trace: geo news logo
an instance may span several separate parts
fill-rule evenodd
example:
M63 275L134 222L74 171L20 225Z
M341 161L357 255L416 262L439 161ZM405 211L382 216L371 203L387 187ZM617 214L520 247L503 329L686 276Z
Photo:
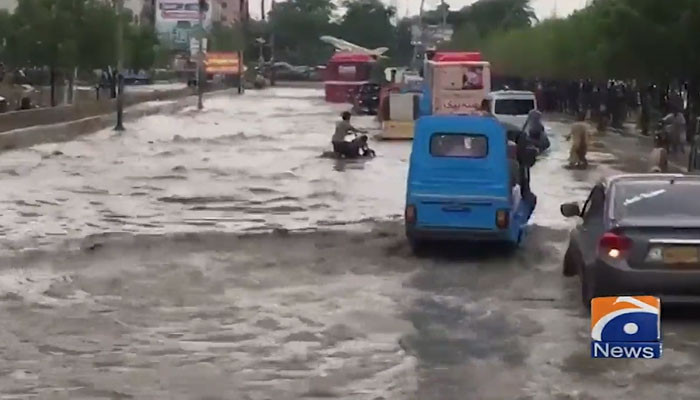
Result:
M603 297L591 299L591 354L592 358L640 358L649 359L661 357L662 349L660 326L660 299L652 296L622 296L618 297Z

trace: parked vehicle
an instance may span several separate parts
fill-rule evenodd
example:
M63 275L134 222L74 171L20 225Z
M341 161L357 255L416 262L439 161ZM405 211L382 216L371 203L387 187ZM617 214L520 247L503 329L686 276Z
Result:
M273 72L276 80L301 81L311 80L314 72L313 68L306 66L295 66L285 62L274 62L276 63L265 65L265 76L269 78Z
M578 203L566 203L561 206L561 213L566 217L580 217L578 225L571 232L569 245L564 258L563 271L565 276L579 276L582 302L589 308L591 299L602 296L635 295L652 295L661 297L665 302L700 300L700 209L697 205L697 200L700 196L700 177L675 174L646 174L641 175L620 175L602 180L593 188L581 209Z
M504 91L491 92L485 97L489 103L490 111L499 121L517 126L523 128L527 122L528 114L533 110L537 110L537 105L535 93L526 91Z
M381 85L374 83L368 83L361 86L354 97L353 106L354 111L359 114L376 115L379 107L379 97L381 89Z
M536 196L530 191L529 178L529 169L534 162L534 156L530 155L530 163L517 162L528 158L526 153L510 157L506 128L493 118L470 116L429 116L420 118L416 124L409 168L405 212L405 226L407 238L414 252L420 252L427 240L461 240L483 242L504 242L516 246L521 243L525 233L525 226L536 206Z
M134 72L136 71L127 71L123 73L124 85L147 85L152 83L152 76L145 71Z

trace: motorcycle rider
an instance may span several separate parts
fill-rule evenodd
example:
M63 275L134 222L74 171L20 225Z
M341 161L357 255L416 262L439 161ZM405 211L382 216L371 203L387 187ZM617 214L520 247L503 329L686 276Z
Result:
M356 158L360 156L362 150L367 151L367 136L363 135L356 138L350 142L345 141L346 135L361 133L367 133L367 131L356 128L350 124L351 113L347 111L341 114L341 121L337 122L334 134L333 134L332 139L333 151L337 154L349 158Z

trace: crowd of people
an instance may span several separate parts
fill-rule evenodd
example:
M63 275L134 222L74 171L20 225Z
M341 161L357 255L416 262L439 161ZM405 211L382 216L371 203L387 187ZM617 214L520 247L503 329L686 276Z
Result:
M642 86L633 81L617 81L597 82L590 80L567 81L506 79L496 79L495 83L496 89L528 90L535 93L539 109L544 112L553 112L564 113L576 116L579 122L587 120L596 124L599 131L604 131L609 127L621 130L627 122L637 126L643 135L653 136L655 145L652 156L652 170L666 171L667 167L667 157L677 155L685 155L685 143L693 143L698 128L694 122L696 114L690 94L692 91L688 83L661 86L653 84ZM584 125L577 124L571 134L572 141L571 165L585 165L585 142L581 133Z

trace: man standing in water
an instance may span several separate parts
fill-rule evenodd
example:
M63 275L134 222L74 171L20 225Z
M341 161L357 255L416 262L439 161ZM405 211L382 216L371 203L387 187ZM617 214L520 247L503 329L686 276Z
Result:
M572 142L570 150L569 163L569 168L587 168L588 162L586 157L588 148L589 127L586 121L586 115L584 112L580 112L578 116L578 121L574 124L572 126L570 134L566 138L567 140Z
M366 131L353 127L350 123L351 113L346 111L341 114L342 120L337 123L332 139L333 151L337 154L349 158L355 158L360 155L360 151L366 144L367 140L366 136L359 137L350 142L346 142L345 138L347 135L361 133L366 133Z
M686 132L686 121L684 116L677 106L675 106L672 113L670 113L663 119L664 123L668 126L667 130L669 139L670 154L685 153L684 144L684 139Z

